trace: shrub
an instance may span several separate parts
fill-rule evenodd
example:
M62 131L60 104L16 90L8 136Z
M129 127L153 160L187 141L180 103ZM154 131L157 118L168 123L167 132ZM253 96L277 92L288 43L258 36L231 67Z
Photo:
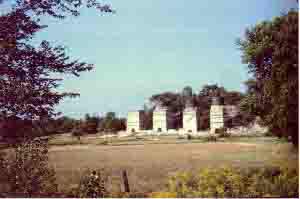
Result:
M273 137L275 135L269 130L263 134L265 135L263 136L269 137Z
M227 138L231 136L229 133L222 133L218 135L220 136L218 137L223 138Z
M227 128L222 127L224 128L219 128L215 129L215 133L220 137L223 138L230 137L230 135L227 131Z
M217 137L214 135L209 135L203 138L205 139L202 139L206 142L216 142L217 141Z
M247 196L252 197L261 197L259 196L266 197L299 197L298 186L298 170L294 168L293 169L286 167L281 168L271 167L267 168L261 169L254 173L249 177L249 184L248 191L250 195Z
M226 131L222 131L219 133L219 137L222 138L227 138L231 136L231 134Z
M185 136L178 136L177 139L185 139Z
M167 192L173 195L175 195L175 197L193 197L193 190L196 190L197 185L197 181L196 176L189 172L181 172L183 173L179 173L174 176L171 176L168 182L168 190Z
M105 140L99 143L102 145L108 145L109 144L108 140Z
M204 169L194 176L192 173L188 172L179 173L169 179L167 193L175 197L298 197L298 170L294 168L280 168L276 167L258 168L243 170L230 167L222 167L224 168L212 169Z
M85 198L108 197L108 193L107 188L108 177L107 172L104 171L104 169L100 169L91 171L89 170L85 171L81 178L79 186L78 186L76 191L74 191L75 197Z
M72 136L75 136L78 140L79 142L81 138L83 135L84 135L81 129L78 128L74 128L72 131Z
M222 134L227 133L227 129L223 127L221 128L219 128L215 129L215 133L218 134Z
M0 162L2 180L6 178L8 180L0 182L2 188L4 188L1 193L11 193L9 194L5 195L9 197L13 196L22 197L28 197L51 196L57 192L57 187L54 169L49 167L48 162L48 145L46 140L36 139L18 144L15 148L15 157L11 157L11 159L3 161L3 158Z

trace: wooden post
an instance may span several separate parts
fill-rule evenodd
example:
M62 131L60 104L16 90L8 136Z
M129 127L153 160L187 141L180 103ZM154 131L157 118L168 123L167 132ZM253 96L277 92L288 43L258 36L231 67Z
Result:
M128 183L128 178L126 170L123 170L122 174L123 174L124 188L125 192L130 192L129 181Z

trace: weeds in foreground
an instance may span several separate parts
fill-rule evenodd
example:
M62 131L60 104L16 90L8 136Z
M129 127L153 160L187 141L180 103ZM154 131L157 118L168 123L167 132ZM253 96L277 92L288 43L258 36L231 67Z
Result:
M52 194L57 192L57 187L54 169L48 165L48 147L47 142L37 138L33 140L28 140L21 143L17 145L14 149L14 155L16 156L10 158L9 160L5 158L6 154L2 154L0 158L0 192L3 193L4 197L31 197L52 196Z
M230 167L224 167L217 169L204 169L195 175L190 172L184 172L170 177L167 190L166 192L159 192L151 196L156 197L165 196L176 197L299 197L298 186L298 170L290 168L271 167L265 168L257 168L245 170L241 170Z
M82 174L79 185L71 190L71 193L68 194L69 196L74 197L87 198L106 197L110 196L107 190L108 179L108 175L107 172L103 169L98 169L96 170L87 170Z

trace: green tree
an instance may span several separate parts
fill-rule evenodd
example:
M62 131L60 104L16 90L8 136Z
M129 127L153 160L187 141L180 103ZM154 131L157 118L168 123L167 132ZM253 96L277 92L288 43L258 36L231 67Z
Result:
M196 96L196 100L195 103L198 108L199 106L200 111L199 120L199 125L200 129L205 130L209 128L209 124L210 118L209 119L211 102L212 97L222 97L223 100L225 105L234 105L239 106L239 104L244 97L245 96L241 93L237 91L229 91L222 87L217 84L210 84L208 85L204 85L199 92L200 93ZM235 116L234 118L225 118L225 122L226 126L239 125L245 125L249 123L250 122L242 123L239 121L243 118L240 114L239 116Z
M39 122L43 127L43 135L59 134L64 133L68 133L72 131L78 124L79 121L73 118L71 118L67 116L60 116L62 117L54 118L50 118L46 120Z
M192 87L190 86L185 86L183 89L182 93L184 93L181 95L186 96L191 96L193 93Z
M97 133L97 129L100 122L100 118L96 116L91 116L88 114L85 115L85 121L84 119L83 123L81 127L81 130L86 133Z
M242 100L241 101L239 105L240 110L242 114L241 115L241 120L240 120L242 124L249 123L253 121L254 121L255 117L258 116L261 109L256 102L257 96L257 91L256 82L254 79L250 79L246 81L245 84L247 88L246 94Z
M199 115L198 125L201 130L205 130L209 128L209 116L211 101L211 97L219 96L223 98L225 105L234 105L238 106L241 101L244 97L244 95L237 91L228 91L223 87L216 84L212 84L208 85L204 85L198 94L199 95L193 94L191 86L185 86L181 93L168 92L164 92L159 94L152 95L150 100L154 105L154 109L158 105L166 106L172 114L174 122L174 128L182 128L182 117L183 117L182 113L185 107L187 99L191 100L192 105L196 107L200 110ZM233 120L240 120L241 114L237 117L233 118ZM241 122L233 122L240 125L241 125ZM248 121L244 123L247 124L251 121L246 120Z
M298 11L291 11L270 21L265 21L253 27L246 30L244 39L238 40L238 44L243 54L242 59L244 63L248 64L248 70L253 76L256 90L254 95L248 97L254 97L257 109L253 111L262 118L263 122L269 127L270 131L279 136L291 137L293 144L298 146L298 58Z
M87 1L79 0L59 0L61 1L53 0L16 0L14 5L12 5L14 9L17 9L25 11L25 12L29 12L33 15L38 16L42 15L46 15L57 18L63 19L68 15L70 14L74 16L78 16L80 15L80 11L79 11L82 7L86 7L90 8L92 7L102 12L116 12L107 4L102 4L97 0L85 0ZM0 0L0 4L4 2L3 1L1 2Z
M78 140L79 142L81 138L84 134L84 131L82 127L82 122L81 122L79 123L78 124L78 125L72 129L72 136L76 137Z
M150 100L154 105L155 103L154 108L158 106L159 105L161 105L165 107L168 107L168 109L172 114L172 125L174 128L178 128L182 127L182 112L184 108L184 102L183 97L181 93L167 92L162 92L164 93L156 94L151 96Z
M65 52L65 48L61 46L53 46L47 41L43 41L37 46L32 46L32 40L36 33L46 28L46 25L41 24L40 19L40 15L63 18L68 14L79 15L79 8L83 5L82 1L74 0L64 0L60 1L52 0L47 1L41 0L17 0L10 11L9 9L7 13L0 15L0 107L1 119L6 123L12 123L20 120L37 122L56 115L54 108L64 97L74 97L80 95L77 93L60 93L54 90L59 86L62 79L54 78L52 74L69 74L77 76L82 72L91 70L94 67L90 64L71 59ZM109 6L101 5L94 0L88 0L85 5L89 7L95 7L101 11L107 12L112 11ZM14 132L23 131L22 127L13 129ZM0 133L10 133L5 129L0 129ZM27 135L31 135L28 131Z
M115 133L119 131L126 130L126 119L124 118L120 118L116 117L116 116L115 112L107 112L104 118L101 118L98 124L97 131L99 131L104 133L108 132L109 133Z
M104 127L105 131L115 132L116 130L116 120L115 113L113 112L107 112L105 118L105 123Z
M116 117L116 116L115 112L107 112L106 115L106 119L111 120L115 119Z
M144 125L145 129L150 130L148 129L152 129L153 123L153 115L154 107L149 107L145 104L144 103L143 110L145 115L144 116Z

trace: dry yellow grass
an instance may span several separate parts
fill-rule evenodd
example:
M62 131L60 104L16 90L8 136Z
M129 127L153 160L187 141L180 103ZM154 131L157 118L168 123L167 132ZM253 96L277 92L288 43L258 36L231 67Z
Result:
M128 171L130 185L132 190L146 192L162 190L167 180L167 176L179 171L188 170L196 171L203 167L216 167L224 165L228 165L241 167L266 166L281 162L289 162L295 164L298 162L298 154L291 151L291 147L289 143L267 142L236 142L198 143L164 144L154 144L134 145L118 146L84 145L62 146L52 146L50 150L50 161L57 173L57 179L61 189L67 189L75 184L79 182L79 177L83 170L89 168L107 168L112 175L113 189L118 190L122 186L120 176L123 169Z

